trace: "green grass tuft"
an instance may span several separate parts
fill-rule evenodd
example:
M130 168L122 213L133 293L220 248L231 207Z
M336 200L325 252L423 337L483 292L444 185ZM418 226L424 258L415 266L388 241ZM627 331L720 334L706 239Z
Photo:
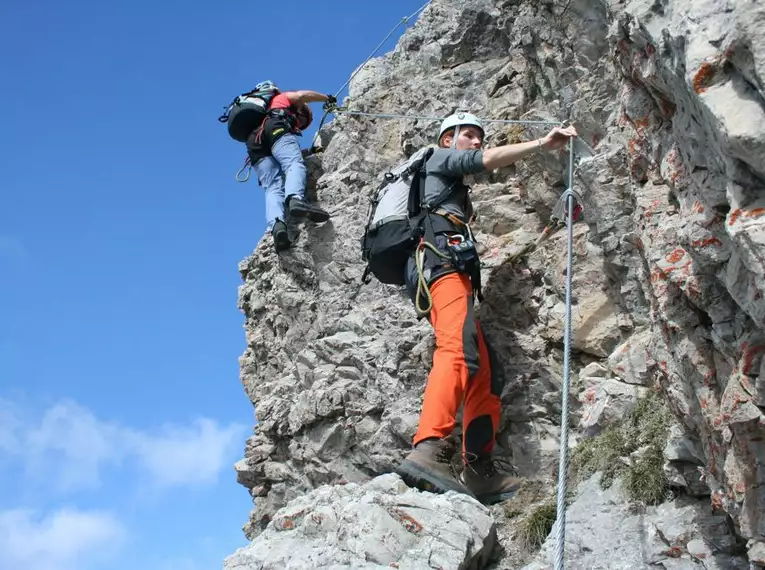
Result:
M585 477L597 472L602 473L601 484L603 488L608 488L616 478L621 478L630 499L648 504L658 504L667 496L668 484L663 471L664 458L663 451L666 444L672 415L660 395L650 392L638 401L636 407L620 426L609 428L596 437L586 440L578 445L572 456L572 464L578 474ZM638 452L633 459L631 454Z
M519 529L519 537L524 547L530 551L535 551L540 547L551 531L556 519L556 505L555 501L550 501L537 506L530 511L522 520Z

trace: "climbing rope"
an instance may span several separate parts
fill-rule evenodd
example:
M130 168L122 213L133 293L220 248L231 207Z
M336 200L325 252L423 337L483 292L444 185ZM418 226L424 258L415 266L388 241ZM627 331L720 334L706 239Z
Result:
M316 147L316 141L329 114L342 114L372 118L418 120L441 121L446 117L411 115L387 114L355 111L335 105L325 104L324 111L312 143L312 147ZM398 23L384 38L364 61L351 75L345 83L335 92L335 98L339 97L341 92L348 86L353 79L376 54L401 25L405 25L427 7L433 0L429 0L409 16L403 17ZM559 125L560 121L497 120L487 119L480 119L485 123L518 124Z
M570 376L571 328L571 301L573 258L573 232L574 202L577 196L573 189L574 161L574 139L569 140L568 188L561 197L566 199L567 245L567 259L564 324L564 351L561 422L560 450L558 476L556 517L557 521L555 570L564 570L564 556L566 521L566 498L568 471L568 439Z
M372 118L399 120L408 120L412 121L417 120L439 122L443 121L446 117L440 116L385 113L377 113L356 111L334 105L325 105L324 113L318 127L313 142L315 147L315 142L329 114L343 114L351 116L358 116ZM512 124L553 126L558 125L565 126L566 122L546 120L500 119L493 119L479 118L483 124Z
M335 94L336 100L340 94L350 83L353 79L377 53L385 43L398 29L402 24L404 25L421 12L433 1L429 0L417 10L408 16L403 17L398 23L384 38L357 69L351 75L345 83L339 88ZM325 105L324 112L311 145L315 147L316 141L328 115L339 108L335 105Z
M340 93L348 86L353 79L374 56L385 43L402 24L407 24L410 20L421 12L430 4L432 0L429 0L417 10L408 16L402 18L399 22L384 38L367 58L338 90L335 95L336 98L339 97Z
M411 115L384 113L373 113L349 110L343 107L336 107L330 111L336 114L344 114L354 116L362 116L372 118L415 120L442 121L447 117L423 115ZM479 118L482 123L511 124L544 125L552 126L553 125L561 125L561 121L535 120L529 120L491 119Z
M425 249L429 249L438 257L445 261L449 261L451 259L449 255L443 253L435 246L423 240L419 244L415 252L415 258L417 273L417 290L415 300L415 310L418 317L422 317L426 315L431 311L433 304L432 296L426 279L424 273L424 261L426 252ZM420 304L424 297L427 306L424 307Z
M402 18L397 24L384 38L357 69L351 75L345 83L339 88L335 94L335 98L339 97L340 93L348 86L353 79L377 53L387 41L401 26L406 24L426 8L433 0L429 0L411 14ZM248 182L252 166L248 156L245 160L242 166L235 176L236 182ZM311 145L315 147L316 141L328 115L336 109L335 105L325 105L324 112ZM244 177L241 173L245 173Z

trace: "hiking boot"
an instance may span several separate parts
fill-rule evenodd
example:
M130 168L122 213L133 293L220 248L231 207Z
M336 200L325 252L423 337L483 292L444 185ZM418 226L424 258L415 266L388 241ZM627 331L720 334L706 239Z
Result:
M396 471L408 485L427 491L435 493L443 493L447 491L456 491L473 497L472 493L456 478L452 463L452 459L456 451L455 443L449 438L443 439L430 439L419 442L398 467Z
M324 222L330 219L330 214L317 206L309 204L294 196L289 199L288 207L289 215L295 218L302 218L306 217L313 222L319 223Z
M272 235L276 252L279 253L289 248L291 245L288 234L286 224L280 220L276 220L272 229Z
M497 467L504 467L505 461L493 458L489 455L478 455L467 453L468 459L460 476L461 482L475 495L478 500L487 505L507 500L513 497L520 487L523 480L508 474L503 474L498 471Z

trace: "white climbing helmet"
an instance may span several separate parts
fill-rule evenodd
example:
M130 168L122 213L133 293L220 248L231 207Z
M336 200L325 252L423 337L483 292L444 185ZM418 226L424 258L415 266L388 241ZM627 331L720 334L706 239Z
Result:
M255 91L259 91L278 90L278 87L270 80L266 80L259 83L255 86Z
M452 146L456 146L456 141L458 134L458 128L462 126L474 126L480 129L483 137L484 133L484 128L479 118L471 113L465 112L458 112L447 117L442 121L438 137L438 141L439 145L444 132L456 127L454 139Z

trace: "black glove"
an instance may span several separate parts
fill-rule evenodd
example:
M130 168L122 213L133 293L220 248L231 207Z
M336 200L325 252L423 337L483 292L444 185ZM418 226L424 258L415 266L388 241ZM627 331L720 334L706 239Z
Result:
M338 108L337 105L337 98L333 95L329 94L327 97L327 101L323 104L323 109L326 113L330 113L334 111Z

